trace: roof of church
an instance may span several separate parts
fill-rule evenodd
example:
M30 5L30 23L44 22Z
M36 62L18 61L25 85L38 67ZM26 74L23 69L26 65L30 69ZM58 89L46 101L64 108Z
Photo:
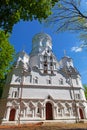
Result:
M50 37L51 36L46 33L42 32L39 33L35 34L33 38L32 37L32 42L37 39L40 40L43 38L47 38L48 40L52 41L52 38Z

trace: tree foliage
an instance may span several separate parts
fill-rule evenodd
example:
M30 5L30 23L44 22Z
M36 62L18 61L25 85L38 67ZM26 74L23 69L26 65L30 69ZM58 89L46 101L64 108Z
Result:
M46 19L46 23L48 26L48 24L53 27L54 27L57 33L61 31L65 31L67 30L73 32L75 31L76 32L80 33L80 37L83 39L87 39L87 13L84 11L83 10L81 6L82 5L81 2L83 1L79 0L60 0L55 6L53 9L53 14Z
M49 17L48 16L47 22L50 24L55 25L55 23L57 28L56 29L57 32L62 31L68 30L73 31L84 31L82 30L86 31L87 29L87 21L86 23L87 17L84 12L81 11L80 0L60 0L56 5L53 10L53 14Z
M85 84L86 85L82 85L84 86L84 90L86 99L87 99L87 85Z
M37 19L40 21L43 19L47 18L52 12L51 11L52 6L56 5L55 4L55 2L59 1L57 0L0 0L0 25L1 29L6 30L4 31L8 32L6 31L11 32L12 30L13 25L17 23L21 19L25 21L28 20L26 21L30 20Z
M7 33L6 35L4 31L0 31L0 83L2 78L3 79L7 73L10 68L11 64L12 61L14 56L14 52L15 52L13 47L9 42L8 37L9 39L9 35Z

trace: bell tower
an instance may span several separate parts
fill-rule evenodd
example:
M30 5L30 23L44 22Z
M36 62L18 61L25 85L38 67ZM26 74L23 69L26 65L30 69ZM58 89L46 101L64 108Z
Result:
M50 36L48 34L44 33L41 33L43 32L37 34L33 37L32 42L32 50L30 55L31 67L35 67L34 66L38 67L38 69L39 69L41 73L46 74L53 74L54 69L56 68L55 65L56 67L56 62L55 57L52 51L52 40Z

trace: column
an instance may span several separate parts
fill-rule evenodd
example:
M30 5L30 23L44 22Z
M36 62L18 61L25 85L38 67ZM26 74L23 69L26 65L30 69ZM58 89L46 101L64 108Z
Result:
M57 106L55 109L56 116L57 118Z
M57 108L55 107L52 109L54 110L53 113L53 118L55 119L57 116Z
M44 106L43 111L43 117L45 120L46 116L46 111L45 110L46 108Z
M70 106L69 110L70 118L72 115L72 110Z
M77 118L80 119L79 107L77 107Z
M25 117L26 112L26 108L24 108L23 118L24 117Z
M42 108L41 111L41 118L45 117L44 116L44 108Z
M57 118L58 116L58 108L57 106L56 110Z
M6 119L9 120L10 112L11 108L10 110L10 107L7 108Z
M34 117L36 117L36 106L34 109Z
M64 108L61 108L61 115L64 116Z
M34 109L33 107L32 114L33 119L34 117Z
M16 115L15 120L18 120L19 118L19 109L17 107L16 111Z

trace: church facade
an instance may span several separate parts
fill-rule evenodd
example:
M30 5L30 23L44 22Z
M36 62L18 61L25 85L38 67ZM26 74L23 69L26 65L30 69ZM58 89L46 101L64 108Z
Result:
M4 97L7 95L6 105L4 115L2 119L2 124L7 123L18 123L37 122L50 120L61 121L76 121L76 122L82 119L86 119L87 117L87 105L81 80L81 77L79 73L75 67L74 67L72 58L65 56L59 61L57 59L52 51L52 40L50 36L48 34L44 33L38 33L33 37L32 42L32 49L30 54L29 55L24 52L24 51L18 53L12 70L8 76L3 96Z

